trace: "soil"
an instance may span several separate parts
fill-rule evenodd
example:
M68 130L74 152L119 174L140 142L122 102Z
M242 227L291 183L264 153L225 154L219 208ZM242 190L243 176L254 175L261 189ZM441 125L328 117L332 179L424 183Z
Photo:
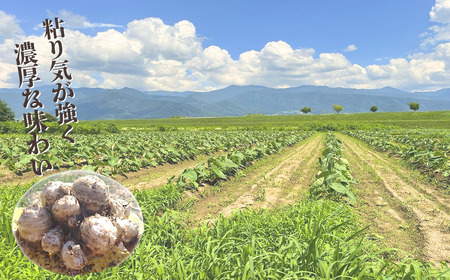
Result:
M4 166L3 165L0 169L0 185L13 185L24 184L32 182L37 182L46 177L60 172L67 171L70 169L65 169L46 171L43 176L38 176L32 171L26 172L21 175L18 175L13 172L9 170Z
M324 134L319 133L291 147L286 148L278 154L272 155L256 163L251 167L246 170L244 174L224 183L216 192L200 196L191 208L191 222L195 225L200 221L213 221L215 216L221 214L225 216L230 216L234 211L251 207L255 209L266 208L271 208L294 203L303 196L311 184L317 169L318 159L323 148L324 138Z
M198 164L206 161L210 155L200 155L193 159L182 161L176 164L170 164L168 163L154 167L141 168L141 170L134 172L128 172L123 175L119 174L110 177L130 189L135 188L155 188L160 187L167 182L170 177L179 175L185 168L193 168ZM36 182L48 176L70 170L66 168L58 170L46 171L43 176L38 176L31 171L20 175L18 175L3 167L0 170L0 185L4 185L6 184L11 185L24 184L32 182ZM222 154L225 152L220 152L213 154L216 155Z
M356 190L359 200L356 209L366 221L370 223L375 233L379 234L388 247L394 247L411 252L418 258L436 263L443 261L450 262L450 220L449 211L450 199L446 197L434 186L428 183L420 181L417 177L413 176L411 171L397 162L369 148L363 143L351 137L342 135L340 137L346 150L346 157L353 169L352 173L357 181Z

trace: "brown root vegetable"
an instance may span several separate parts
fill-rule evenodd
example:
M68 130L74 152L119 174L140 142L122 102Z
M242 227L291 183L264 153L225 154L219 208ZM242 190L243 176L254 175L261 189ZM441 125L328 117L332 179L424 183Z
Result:
M116 247L115 245L115 249L122 252L128 252L127 248L125 247L123 242L121 241Z
M108 204L109 200L109 194L108 189L106 185L100 178L93 176L85 176L77 179L73 184L72 190L73 194L79 201L83 207L90 211L96 212L100 210L104 206Z
M110 201L110 213L111 215L119 218L122 219L128 218L131 212L131 208L129 204L126 201L115 198L111 198Z
M77 217L75 216L71 216L67 221L67 225L71 228L75 228L75 227L79 226L79 221Z
M127 243L131 241L136 237L138 236L139 232L139 226L137 223L130 219L126 219L122 220L121 219L117 219L116 221L116 225L118 230L119 235L124 243Z
M41 192L37 192L30 194L29 199L29 204L27 205L32 205L37 204L41 206L45 206L42 202L41 196Z
M81 245L73 241L69 241L64 244L61 252L61 256L65 265L68 269L79 270L80 270L86 265L87 261L86 255L85 254L82 249Z
M67 222L71 217L75 217L81 213L80 205L76 197L72 195L65 195L54 203L52 207L52 213L55 220L62 222Z
M87 247L96 255L101 255L106 253L113 247L117 240L118 236L118 231L117 229L109 218L97 214L94 216L88 217L81 223L80 230L82 240L85 242Z
M51 181L53 182L48 182L46 183L44 188L42 189L41 196L42 205L51 207L54 203L57 200L66 195L70 194L71 184L69 183L65 183L58 181Z
M24 254L31 260L43 268L54 272L74 276L100 272L107 268L119 265L131 254L137 245L141 236L140 230L143 230L142 213L134 196L124 187L108 178L96 173L84 171L69 171L62 174L54 175L34 185L22 198L17 204L13 217L12 230L17 243Z
M42 238L47 231L52 228L52 219L50 213L46 209L41 207L38 205L34 205L26 208L22 213L17 223L20 237L27 241L32 243L36 243L41 242Z
M41 241L41 246L43 250L47 252L52 254L59 253L61 250L63 246L64 242L63 232L61 228L57 227L49 230L43 237Z

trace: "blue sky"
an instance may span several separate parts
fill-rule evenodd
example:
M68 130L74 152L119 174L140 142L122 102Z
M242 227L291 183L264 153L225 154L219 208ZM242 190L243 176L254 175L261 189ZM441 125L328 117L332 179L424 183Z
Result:
M433 90L450 86L449 70L450 8L450 0L424 0L420 1L398 0L362 1L358 0L326 1L237 1L140 1L132 0L124 1L84 1L69 2L63 1L22 1L20 6L10 1L1 4L0 11L4 16L0 23L0 37L3 41L0 52L0 71L12 71L7 51L8 43L35 38L38 42L42 31L38 27L43 19L59 15L66 23L66 28L74 32L67 35L65 45L79 86L121 87L126 86L150 90L206 90L223 87L232 84L258 84L274 87L287 87L308 84L362 88L372 88L391 86L407 90ZM14 74L0 76L0 86L10 86L14 84ZM101 49L102 41L118 45L105 50L102 59L93 54Z

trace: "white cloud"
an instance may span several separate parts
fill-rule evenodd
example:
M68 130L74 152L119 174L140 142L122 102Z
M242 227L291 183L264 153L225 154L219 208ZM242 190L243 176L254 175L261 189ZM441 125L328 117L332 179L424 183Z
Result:
M204 49L202 53L198 56L193 58L189 64L193 69L198 69L206 71L210 71L216 69L223 68L233 61L232 60L230 55L227 50L222 49L216 46L211 46L205 49Z
M174 59L184 61L192 58L200 54L202 50L201 41L196 34L196 30L194 26L191 22L184 20L177 23L173 26L165 25L162 20L158 18L147 18L140 20L134 20L127 25L127 30L124 34L127 38L138 41L142 44L142 53L145 57L154 58Z
M316 69L320 72L328 72L332 71L345 69L349 67L351 67L351 63L349 62L345 56L339 53L320 53L319 58L313 66Z
M184 20L169 26L157 17L131 21L122 32L112 28L92 35L88 35L79 30L67 27L64 42L64 57L70 61L69 66L77 86L116 88L129 87L146 90L210 90L234 84L239 85L261 85L280 88L297 86L306 84L336 87L367 88L376 88L391 86L409 90L426 90L447 87L450 83L450 33L448 28L450 24L440 23L429 29L424 40L433 44L433 49L427 53L415 53L406 58L390 58L384 65L380 62L364 67L350 62L343 53L317 53L311 48L295 48L283 41L268 42L261 50L251 50L241 53L238 59L233 59L227 50L217 46L202 47L202 40L196 32L196 28L191 22ZM38 54L40 77L46 81L51 81L51 75L47 70L52 58L48 41L43 37L20 35L20 40L6 39L0 45L0 87L17 87L17 75L12 46L17 42L28 40L35 42ZM67 13L67 17L62 19L76 27L88 26L86 17ZM432 11L434 20L443 22L445 7L444 2L438 0ZM344 51L353 51L357 49L355 45L349 44ZM20 34L21 30L17 24L16 34ZM17 22L14 16L10 16L13 22Z
M450 23L450 0L436 0L435 4L432 8L429 14L430 14L430 21L441 23Z
M142 76L147 75L146 69L141 52L142 45L140 42L127 38L124 34L113 29L110 29L106 31L97 33L97 35L92 37L85 34L79 31L75 31L67 30L64 43L66 53L70 59L73 67L80 69L112 73L127 73Z
M80 70L73 68L72 67L71 72L71 73L74 79L72 84L76 87L82 87L80 86L86 87L90 87L92 88L101 86L101 82L96 79L93 77L91 72L86 70Z
M357 47L353 44L351 44L347 46L343 51L345 52L349 52L356 51L357 49Z
M425 32L421 36L425 38L421 43L421 47L425 49L429 46L434 46L441 42L450 41L450 0L436 0L435 4L432 8L430 12L430 21L438 23L432 26Z
M429 46L434 46L441 42L449 41L450 39L450 23L448 24L434 25L429 28L427 32L425 32L420 36L425 37L421 44L421 48L425 49Z
M288 43L281 41L276 42L270 42L266 44L259 54L259 58L264 68L282 71L296 68L300 66L312 64L313 60L313 55L315 51L312 49L293 49Z
M3 11L0 10L0 37L10 38L15 37L22 34L24 32L23 31L20 27L18 21L14 15L12 15L8 14Z
M13 84L12 82L13 80L11 76L16 70L16 68L11 64L0 62L0 88L8 88L17 87L18 79L18 77L16 84Z

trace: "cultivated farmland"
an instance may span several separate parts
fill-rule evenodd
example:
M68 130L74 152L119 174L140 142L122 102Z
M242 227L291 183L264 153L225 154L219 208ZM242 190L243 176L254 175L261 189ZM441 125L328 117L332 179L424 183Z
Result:
M48 159L58 170L81 169L92 170L111 176L132 191L140 204L144 216L145 232L135 252L122 265L97 274L86 275L77 279L365 279L450 279L448 264L450 260L450 132L443 121L449 114L445 112L436 113L435 118L426 112L427 129L418 129L400 113L395 118L369 122L361 114L338 116L311 116L285 117L283 125L276 125L281 117L253 116L231 119L227 128L219 118L215 126L212 119L190 119L168 120L169 125L161 125L163 120L119 121L120 132L91 135L75 134L76 145L61 140L59 135L47 135L53 147L39 159ZM38 180L31 170L26 134L3 135L0 139L1 176L0 201L0 279L70 279L43 271L26 259L15 243L11 228L12 215L15 204L27 189Z

